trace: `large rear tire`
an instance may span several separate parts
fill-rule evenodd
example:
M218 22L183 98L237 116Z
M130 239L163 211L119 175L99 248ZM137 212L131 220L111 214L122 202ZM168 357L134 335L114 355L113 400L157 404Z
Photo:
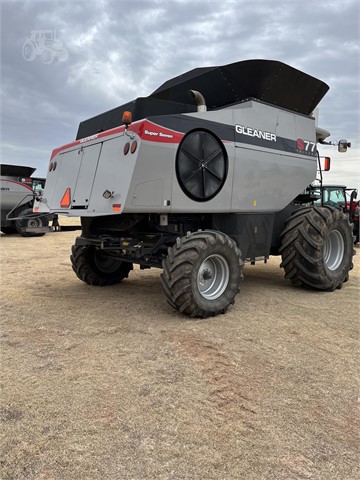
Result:
M70 258L73 269L78 278L89 285L102 286L106 286L120 283L123 279L127 278L129 273L133 268L132 263L124 262L114 257L108 256L102 251L90 246L80 246L72 245L72 254Z
M282 245L280 249L282 256L282 262L280 266L285 269L285 278L289 279L293 285L311 287L318 290L331 291L341 287L349 279L349 271L352 267L353 247L352 229L347 216L342 210L327 206L319 207L315 206L303 208L295 212L288 221L285 229L282 233Z
M21 236L26 237L39 237L44 236L46 232L37 233L33 232L26 232L24 228L35 227L33 228L42 227L47 227L49 223L48 217L38 217L34 216L32 208L26 208L18 213L18 217L25 217L15 221L15 226L16 230Z
M162 261L163 271L160 278L163 292L169 304L175 309L191 317L197 317L204 318L226 312L229 305L234 303L234 299L239 290L239 284L242 277L242 265L241 254L234 241L223 233L212 231L198 231L177 239L176 243L168 250L168 256Z

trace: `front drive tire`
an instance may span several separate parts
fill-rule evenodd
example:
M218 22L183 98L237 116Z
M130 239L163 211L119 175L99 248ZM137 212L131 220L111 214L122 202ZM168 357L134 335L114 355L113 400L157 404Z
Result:
M290 280L293 285L311 287L318 290L331 291L341 287L349 279L349 272L352 268L353 246L352 229L347 216L339 209L327 206L321 207L306 207L298 210L290 218L282 234L282 244L280 251L282 258L281 266L285 271L285 278Z
M90 246L79 246L73 245L70 258L73 269L78 278L89 285L100 286L106 286L120 283L123 279L127 278L129 273L133 268L132 263L124 262L114 257L111 257L107 255L102 251Z
M163 292L169 304L175 309L191 317L197 317L204 318L225 312L230 304L234 304L234 299L239 290L239 284L242 277L242 266L241 253L233 240L223 233L208 230L189 233L184 237L178 238L175 244L168 249L168 256L162 261L163 271L160 278Z

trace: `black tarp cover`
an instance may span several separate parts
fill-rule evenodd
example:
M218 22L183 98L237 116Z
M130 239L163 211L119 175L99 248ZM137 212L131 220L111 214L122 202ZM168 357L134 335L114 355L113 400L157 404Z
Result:
M21 166L6 164L0 164L0 174L3 176L24 177L30 177L36 170L36 168L25 166Z
M201 91L205 99L208 110L217 109L252 98L305 115L310 115L329 89L327 84L315 78L279 61L267 60L246 60L227 65L210 67L198 68L168 80L150 95L144 98L140 98L80 123L78 132L77 139L120 125L123 111L128 110L133 113L133 121L155 115L183 113L197 111L193 100L188 93L189 89Z

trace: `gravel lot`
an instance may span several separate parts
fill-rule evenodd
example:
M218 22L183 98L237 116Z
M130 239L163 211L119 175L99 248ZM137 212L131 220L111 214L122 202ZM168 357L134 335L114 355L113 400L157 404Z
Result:
M348 283L334 293L322 293L292 288L283 277L279 258L273 257L268 263L245 267L245 280L235 303L225 315L206 320L190 320L174 311L166 304L160 289L159 270L133 271L121 285L102 288L88 286L77 279L70 266L69 252L77 232L57 232L37 239L0 235L2 292L1 325L1 479L67 480L80 479L187 479L191 480L228 479L340 479L353 480L360 478L359 457L359 301L360 249L356 246L355 266Z

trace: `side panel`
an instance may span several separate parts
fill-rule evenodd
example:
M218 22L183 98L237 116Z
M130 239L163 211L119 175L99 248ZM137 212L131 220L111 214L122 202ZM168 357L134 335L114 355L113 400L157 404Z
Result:
M112 204L121 204L121 212L123 211L131 180L138 154L138 149L133 155L130 151L124 156L124 144L135 141L139 143L139 137L131 141L128 136L120 136L104 142L102 148L96 172L88 209L88 214L110 214L114 213ZM106 190L112 193L112 197L107 199L102 196Z
M142 140L139 149L138 157L129 189L128 196L125 207L126 213L140 213L147 212L166 213L170 211L170 207L172 195L172 182L174 171L175 156L178 144L168 143L161 143Z
M223 144L228 156L228 171L225 183L219 193L208 201L197 201L188 197L180 187L175 169L178 143L165 144L143 139L135 170L126 204L126 212L191 213L239 212L255 214L278 211L286 206L314 180L317 166L314 119L283 110L255 101L251 101L222 110L159 118L159 124L185 135L194 130L200 129L213 133ZM153 189L160 189L155 196Z
M39 206L39 212L47 212L58 213L71 216L90 216L118 214L119 210L114 211L113 204L121 204L121 211L123 210L139 149L136 149L133 154L129 148L126 155L124 149L125 144L141 143L138 135L134 134L130 137L122 133L108 139L104 138L104 142L87 141L86 146L80 144L62 151L52 158L51 163L57 167L48 172L43 198ZM67 189L71 191L71 208L62 208L60 204ZM108 199L103 196L105 191L111 192Z
M235 137L236 143L234 182L231 210L235 212L273 212L281 210L308 186L316 177L317 162L315 141L315 125L314 120L307 117L293 114L256 102L251 102L252 108L241 108L234 110L235 122L239 131L245 132L244 134L236 133ZM308 151L297 150L298 138L304 141L300 146L308 145ZM255 135L263 135L263 139Z
M274 214L234 214L223 215L219 214L213 216L213 228L221 231L225 233L235 240L241 251L243 259L248 259L253 260L259 256L268 257L270 253L274 221Z
M74 191L72 201L73 207L88 207L91 192L101 150L103 144L99 143L89 147L85 147L82 154L80 169Z
M215 135L223 144L227 153L228 163L228 170L225 182L220 191L215 197L207 201L201 202L195 201L191 199L184 193L179 184L175 171L175 154L172 160L173 170L172 198L171 213L192 212L197 213L226 212L230 212L234 169L234 156L235 150L234 145L233 110L220 110L211 112L188 114L183 116L184 128L188 120L190 131L194 128L204 129ZM203 120L196 127L193 121L197 119Z
M82 157L82 148L77 148L60 154L56 157L56 169L48 173L44 191L43 200L40 204L39 211L43 211L44 204L53 210L61 211L67 209L61 209L60 203L68 187L70 189L72 199L73 192L74 192Z
M6 216L10 211L13 208L18 204L21 205L26 204L32 200L33 189L28 185L23 184L16 180L16 178L6 177L2 176L0 179L0 194L1 216L1 221L3 225L6 220Z

